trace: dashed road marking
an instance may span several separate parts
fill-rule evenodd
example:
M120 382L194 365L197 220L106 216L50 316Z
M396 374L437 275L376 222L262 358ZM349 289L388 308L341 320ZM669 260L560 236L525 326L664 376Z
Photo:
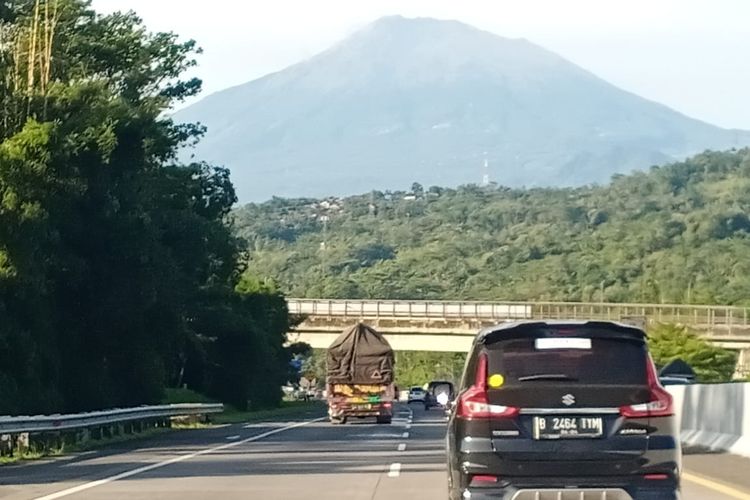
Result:
M390 468L388 473L388 477L399 477L400 473L401 465L400 463L391 463Z
M406 450L406 443L400 443L398 446L398 451L400 451L402 452Z
M405 432L402 434L402 438L404 439L408 439L410 434L408 433L410 432Z
M235 435L231 436L227 436L226 439L232 441L240 438L240 435Z

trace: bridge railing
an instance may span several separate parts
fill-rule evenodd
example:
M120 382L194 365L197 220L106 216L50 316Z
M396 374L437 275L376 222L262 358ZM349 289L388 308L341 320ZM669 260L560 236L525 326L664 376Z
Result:
M732 330L733 327L750 327L747 307L662 304L608 303L544 302L502 302L351 300L288 299L290 313L327 317L364 318L407 318L418 319L429 318L495 320L500 321L518 319L594 319L636 322L659 322L685 324L701 327Z
M322 316L360 318L374 317L411 318L480 318L484 319L505 318L527 319L532 317L531 307L525 304L511 304L470 302L414 301L366 301L344 300L288 299L289 313Z

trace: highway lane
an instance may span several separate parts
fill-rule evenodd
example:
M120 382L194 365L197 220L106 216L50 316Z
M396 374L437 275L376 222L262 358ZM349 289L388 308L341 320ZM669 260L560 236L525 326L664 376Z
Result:
M443 439L445 423L438 411L426 412L415 406L412 411L402 404L392 425L379 425L366 421L355 421L351 425L333 426L324 421L314 421L292 428L288 422L231 426L207 430L186 431L163 436L134 448L91 453L49 463L0 469L0 500L54 499L107 500L119 499L138 500L154 499L177 500L262 498L266 500L286 500L296 498L331 500L429 500L446 498L446 481ZM747 464L736 457L726 456L689 455L685 464L702 484L685 481L684 498L688 500L747 498L732 483L749 486L740 470ZM716 478L727 483L722 494ZM732 470L734 475L727 476L726 470Z

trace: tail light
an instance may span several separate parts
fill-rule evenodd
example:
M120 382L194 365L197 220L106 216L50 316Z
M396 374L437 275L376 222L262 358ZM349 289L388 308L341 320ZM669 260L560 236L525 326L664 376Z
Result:
M493 475L473 475L471 477L470 486L484 486L493 484L497 483L499 478Z
M457 418L472 419L503 418L511 418L517 416L519 412L518 408L508 406L494 405L489 403L487 391L487 381L488 363L486 353L482 353L479 355L474 384L469 388L458 398L456 414Z
M674 415L673 398L660 384L654 363L649 354L646 364L647 376L647 381L650 391L650 398L649 402L634 405L624 406L620 408L621 415L627 418L665 417Z

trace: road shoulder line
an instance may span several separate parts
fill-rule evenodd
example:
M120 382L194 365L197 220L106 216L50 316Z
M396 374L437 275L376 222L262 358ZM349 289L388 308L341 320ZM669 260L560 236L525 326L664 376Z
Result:
M714 491L738 500L750 500L750 494L742 491L734 487L700 475L695 474L691 472L683 472L681 476L684 479L692 483L705 487Z

